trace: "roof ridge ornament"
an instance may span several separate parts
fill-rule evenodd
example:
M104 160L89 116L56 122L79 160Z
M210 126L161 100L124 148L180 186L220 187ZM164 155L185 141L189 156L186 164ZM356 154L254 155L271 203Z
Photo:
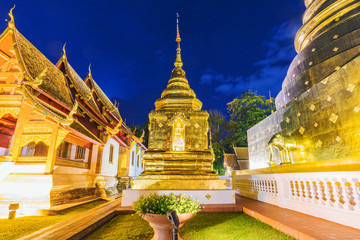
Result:
M91 77L92 77L91 68L91 64L90 62L88 69L88 76Z
M176 42L178 43L177 46L176 52L177 51L176 57L176 61L175 61L174 65L176 68L180 68L184 65L183 64L181 57L181 52L180 43L181 41L179 27L179 15L177 12L177 33Z
M14 5L10 10L8 14L10 18L10 21L8 22L8 26L10 29L14 29L15 27L14 19L13 12L12 14L14 7L15 9L15 3Z
M75 113L76 115L78 107L79 106L78 101L75 100L73 107L66 118L66 119L61 122L62 125L67 126L72 124L75 119L74 116Z
M66 46L66 42L65 42L62 49L63 51L63 55L62 57L65 61L66 57L66 48L65 50Z

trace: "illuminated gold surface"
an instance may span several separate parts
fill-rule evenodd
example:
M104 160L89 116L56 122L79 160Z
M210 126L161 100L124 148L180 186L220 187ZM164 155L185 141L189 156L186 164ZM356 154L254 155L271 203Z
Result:
M360 0L342 0L332 1L316 0L314 1L306 1L307 9L304 15L304 23L296 35L295 44L298 54L291 63L282 85L282 89L276 98L276 112L248 130L248 143L251 168L262 168L287 163L294 163L294 170L289 166L279 166L286 171L304 171L298 164L309 163L318 161L326 162L332 159L339 162L333 167L323 166L325 170L319 169L315 163L316 171L340 171L343 159L357 159L360 155L360 83L359 79L360 51ZM346 166L347 171L353 170Z
M321 172L344 171L360 171L360 158L355 158L351 159L335 159L331 160L310 162L302 163L287 165L280 165L268 168L252 169L241 170L233 171L233 175L265 174L284 173L289 173L312 172Z
M201 110L202 104L190 87L185 76L185 72L182 68L183 64L181 59L180 38L179 30L177 28L177 40L176 58L171 76L167 87L163 92L160 99L155 102L155 110L151 111L149 115L149 150L144 154L143 159L145 166L145 170L137 180L132 180L132 189L226 189L226 180L219 180L218 176L213 172L214 154L210 151L208 136L209 128L207 120L209 116L208 112Z
M301 28L297 33L295 37L295 48L297 52L299 52L304 49L319 31L324 28L336 19L341 17L352 10L360 6L360 3L355 0L343 0L339 1L336 1L325 9L315 16L304 25ZM312 12L310 8L310 16Z

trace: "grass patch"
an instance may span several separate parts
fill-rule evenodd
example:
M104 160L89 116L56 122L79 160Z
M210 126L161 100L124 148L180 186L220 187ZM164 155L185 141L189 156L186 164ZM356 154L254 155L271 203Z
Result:
M243 213L200 213L186 223L180 230L180 236L185 240L220 240L218 239L234 240L249 239L253 240L274 239L278 240L293 239L293 238ZM119 215L90 236L88 239L92 240L113 240L111 239L123 240L136 239L147 240L151 239L153 235L153 231L147 222L137 215Z
M17 239L18 238L24 236L41 229L56 223L75 216L81 213L91 209L107 202L106 200L98 200L93 202L82 205L65 211L58 215L54 216L35 216L21 217L10 220L8 219L0 219L0 239L3 240Z

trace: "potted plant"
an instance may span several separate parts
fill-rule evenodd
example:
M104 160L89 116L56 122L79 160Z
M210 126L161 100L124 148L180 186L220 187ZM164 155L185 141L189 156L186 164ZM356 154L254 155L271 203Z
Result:
M177 195L173 193L166 195L165 194L161 195L155 193L147 196L141 195L137 201L133 203L133 208L136 212L138 214L148 222L154 231L154 235L152 240L172 240L172 225L170 221L167 216L167 211L171 209L175 210L178 216L180 224L179 228L188 220L195 216L197 212L201 210L202 208L197 199L193 200L191 198L181 194Z

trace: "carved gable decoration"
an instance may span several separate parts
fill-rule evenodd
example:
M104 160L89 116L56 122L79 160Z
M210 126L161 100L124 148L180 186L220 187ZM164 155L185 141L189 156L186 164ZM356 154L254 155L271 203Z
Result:
M175 122L178 118L180 118L184 124L186 126L190 124L190 119L186 117L184 113L182 112L178 112L167 122L168 126L173 126Z

